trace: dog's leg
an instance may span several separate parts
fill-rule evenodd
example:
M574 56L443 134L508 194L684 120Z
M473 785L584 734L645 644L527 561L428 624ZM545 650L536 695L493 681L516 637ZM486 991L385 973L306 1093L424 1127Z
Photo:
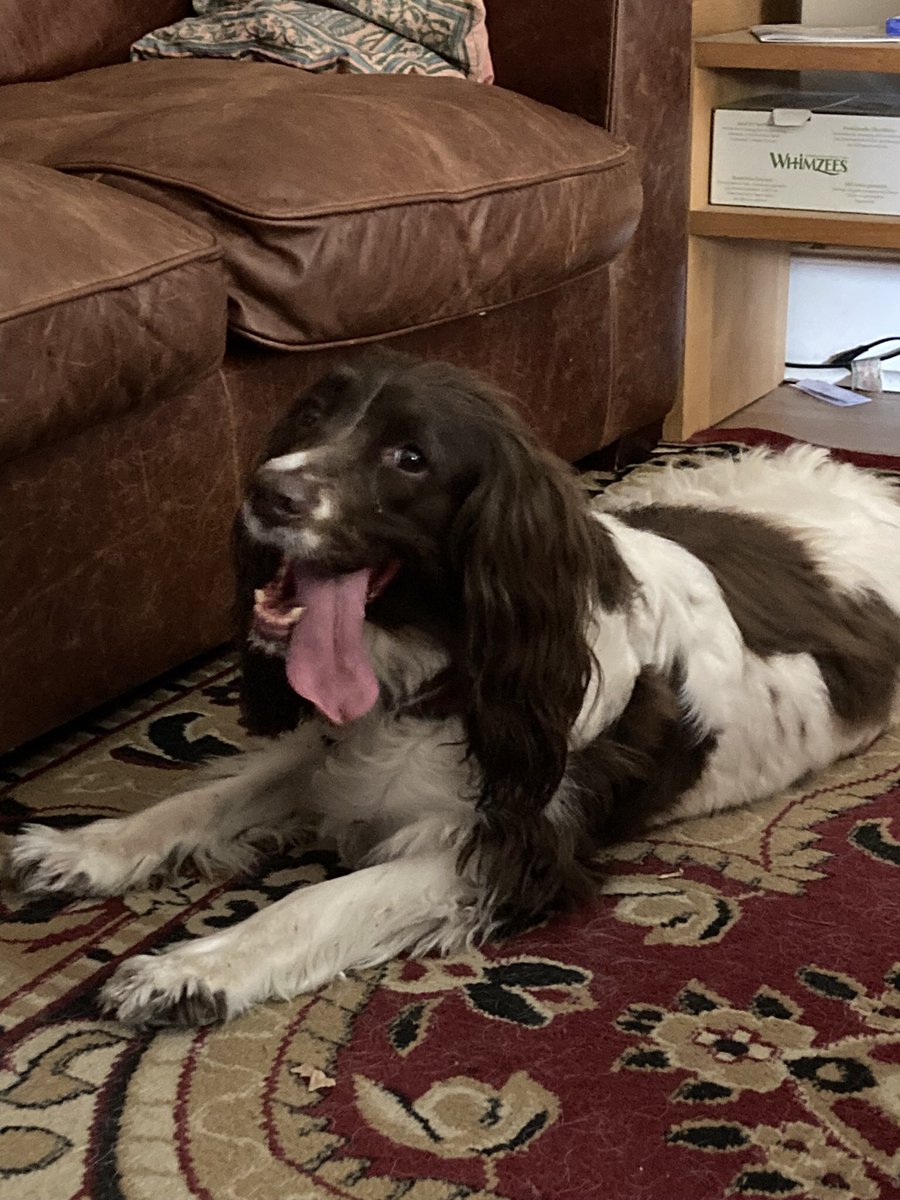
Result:
M151 1026L203 1024L236 1016L255 1003L276 997L285 999L320 986L345 970L381 964L406 949L434 946L449 949L459 946L475 928L474 887L456 873L456 852L449 848L363 868L349 875L300 889L229 929L185 943L159 955L143 955L124 961L101 992L104 1008L128 1023Z
M238 756L221 769L218 777L207 777L197 787L173 796L127 817L99 820L76 830L62 831L28 824L6 849L6 873L25 893L63 892L76 895L114 895L175 873L189 860L203 874L241 871L254 864L261 844L276 845L284 840L307 800L308 768L322 751L321 733L312 725L261 750Z

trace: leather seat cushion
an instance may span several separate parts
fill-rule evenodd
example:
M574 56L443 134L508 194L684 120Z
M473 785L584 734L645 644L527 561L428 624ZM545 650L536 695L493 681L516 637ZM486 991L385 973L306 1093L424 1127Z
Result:
M640 217L640 187L634 151L595 125L504 90L453 79L412 76L314 75L271 64L197 60L167 60L125 64L46 83L0 88L0 153L86 174L186 215L212 232L221 246L228 275L230 326L253 340L274 347L293 349L372 339L481 312L543 291L602 267L627 243Z
M226 333L226 293L219 252L210 233L157 206L96 183L36 165L0 160L0 344L0 461L130 409L146 399L177 392L206 375L222 360Z

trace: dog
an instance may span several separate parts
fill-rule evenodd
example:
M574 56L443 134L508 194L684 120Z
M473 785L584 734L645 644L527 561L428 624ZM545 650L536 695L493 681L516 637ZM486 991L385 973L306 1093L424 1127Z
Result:
M101 993L105 1010L136 1026L197 1025L233 1017L256 1003L313 990L346 971L383 963L402 952L453 951L589 899L597 887L597 848L651 826L754 801L867 746L900 717L900 497L891 484L806 446L675 469L641 471L592 502L573 471L541 446L506 398L460 369L382 352L333 371L304 395L278 424L250 483L235 528L244 724L264 741L191 789L132 816L62 832L29 825L11 844L9 869L25 891L112 895L190 866L203 872L246 870L266 847L310 828L333 841L352 872L296 891L233 927L120 963Z

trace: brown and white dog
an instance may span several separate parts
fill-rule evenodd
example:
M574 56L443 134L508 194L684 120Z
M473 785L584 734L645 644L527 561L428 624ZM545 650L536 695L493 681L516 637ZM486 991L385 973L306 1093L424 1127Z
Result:
M145 885L166 869L246 869L264 844L312 827L335 841L353 873L296 891L234 927L121 963L102 993L107 1009L134 1024L199 1023L234 1016L256 1002L312 990L345 970L381 963L402 951L449 950L591 894L597 847L643 826L750 802L865 746L900 717L900 502L891 485L808 447L637 475L592 504L568 468L540 447L504 399L459 369L382 354L330 374L301 399L275 430L237 522L245 720L252 731L278 738L228 763L226 772L139 814L66 832L29 826L13 843L8 862L24 888L103 895Z

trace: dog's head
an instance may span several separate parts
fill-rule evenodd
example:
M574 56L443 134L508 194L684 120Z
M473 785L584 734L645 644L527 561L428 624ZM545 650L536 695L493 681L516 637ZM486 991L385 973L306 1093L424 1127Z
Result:
M503 396L460 369L381 352L327 375L295 404L276 429L250 485L238 526L243 572L243 620L249 642L268 655L261 715L248 711L248 723L273 733L272 687L287 705L280 727L297 720L297 692L336 722L353 718L374 705L378 686L364 658L363 621L423 628L442 642L458 678L470 749L483 770L485 807L508 810L544 805L563 775L569 732L581 704L591 664L586 638L589 607L620 592L625 583L568 467L542 448Z
M485 388L464 373L446 365L417 363L403 356L382 352L368 355L325 376L295 403L272 433L263 460L251 480L241 517L249 539L279 555L279 576L268 581L255 613L254 635L273 650L298 617L287 602L296 594L302 603L306 580L355 580L368 604L395 583L414 581L433 604L435 587L446 582L448 538L460 507L489 469L499 410ZM420 590L416 609L421 615L426 601ZM390 592L396 604L398 586Z

